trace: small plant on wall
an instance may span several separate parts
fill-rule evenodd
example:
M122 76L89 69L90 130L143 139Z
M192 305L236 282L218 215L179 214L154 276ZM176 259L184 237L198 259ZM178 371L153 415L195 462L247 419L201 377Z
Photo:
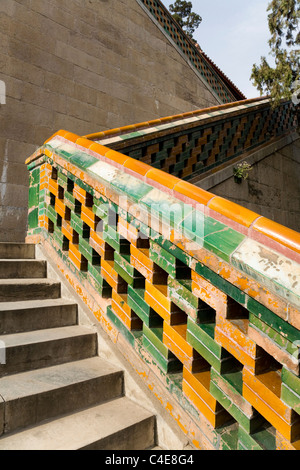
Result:
M253 170L252 169L251 165L247 162L246 163L245 161L238 164L233 169L234 178L235 182L240 184L243 180L247 179L249 175L249 171Z

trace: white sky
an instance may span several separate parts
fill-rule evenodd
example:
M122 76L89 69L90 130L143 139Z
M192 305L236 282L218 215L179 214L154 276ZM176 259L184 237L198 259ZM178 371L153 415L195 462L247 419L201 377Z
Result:
M192 0L193 10L202 17L202 22L195 32L194 37L207 55L248 98L258 97L259 93L250 80L253 63L260 65L260 56L265 56L272 64L272 58L269 54L269 47L268 42L270 35L268 27L267 10L270 0ZM160 0L167 8L176 0Z

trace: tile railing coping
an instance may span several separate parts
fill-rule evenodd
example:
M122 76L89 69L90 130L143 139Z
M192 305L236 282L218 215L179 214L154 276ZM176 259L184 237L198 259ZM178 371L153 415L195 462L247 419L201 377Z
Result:
M198 122L202 120L211 119L235 112L241 111L243 109L247 110L249 107L262 106L270 103L270 100L266 97L259 97L220 105L179 114L170 116L120 127L96 133L88 134L82 137L95 141L110 139L126 135L130 136L133 132L140 132L144 130L147 134L150 133L150 129L153 129L153 132L160 130L165 130L165 125L168 124L175 126L182 125L186 125L190 123L192 118L196 119L192 122Z
M154 168L147 164L134 159L95 142L65 130L59 130L45 142L43 146L26 160L27 165L45 153L50 152L46 146L52 139L57 138L63 142L73 143L78 149L82 149L100 160L104 160L130 174L159 189L193 207L200 206L205 214L222 222L237 231L255 240L293 260L300 264L300 233L293 230L226 199L215 195L167 173L161 170Z

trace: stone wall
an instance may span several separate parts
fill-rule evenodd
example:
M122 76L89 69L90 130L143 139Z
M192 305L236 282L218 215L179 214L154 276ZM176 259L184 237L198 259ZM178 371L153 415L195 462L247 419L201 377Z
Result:
M273 147L272 145L264 149L254 153L244 160L252 164L252 168L248 178L240 184L235 184L232 169L234 164L230 167L220 171L216 174L203 179L197 183L197 186L237 203L257 213L299 232L300 230L300 138L294 135L295 140L288 138L284 138Z
M0 0L0 80L6 84L6 104L0 104L0 241L23 241L26 232L28 192L28 176L24 161L43 142L59 129L66 129L81 135L218 104L216 98L205 86L197 75L135 0Z

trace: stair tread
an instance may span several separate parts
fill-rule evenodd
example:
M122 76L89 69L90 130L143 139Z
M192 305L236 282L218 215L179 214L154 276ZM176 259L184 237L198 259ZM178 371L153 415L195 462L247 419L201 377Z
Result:
M153 414L136 404L126 397L121 397L108 402L103 403L57 419L42 423L40 425L0 438L0 450L28 450L32 449L37 450L74 450L86 447L101 439L105 439L127 427L133 426L146 420L152 420L152 428L154 425ZM119 446L126 445L123 441ZM112 450L118 450L115 446ZM108 446L105 442L103 446Z
M53 279L45 278L24 278L26 279L19 278L15 278L9 279L11 278L7 279L0 279L0 286L3 285L7 285L22 284L26 285L27 284L43 284L47 285L60 284L60 282Z
M1 242L0 245L0 258L11 259L19 258L24 259L35 259L35 244L24 243L10 242Z
M29 396L47 392L96 378L108 375L122 372L122 370L99 357L94 357L34 370L18 373L0 378L0 395L5 402L16 399L20 399Z
M44 260L33 258L1 258L0 256L0 262L9 263L19 262L26 263L33 263L31 264L37 263L42 264L46 264L46 261Z
M90 335L94 335L96 333L94 331L86 327L78 325L73 325L69 326L60 327L24 332L16 333L14 334L0 335L0 340L4 343L6 348L24 345L37 343L45 341L46 342L57 340L72 336Z
M13 310L25 310L34 308L49 307L72 305L77 305L75 301L70 300L62 298L58 298L56 299L49 299L27 300L20 301L4 302L0 302L0 313L4 311Z

